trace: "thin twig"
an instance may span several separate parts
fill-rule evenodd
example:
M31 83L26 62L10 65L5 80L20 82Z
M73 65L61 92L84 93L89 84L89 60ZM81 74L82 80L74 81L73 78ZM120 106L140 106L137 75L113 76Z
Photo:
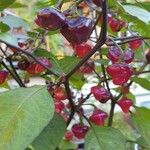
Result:
M16 70L10 58L9 58L4 50L0 47L1 52L5 55L6 59L9 63L11 68L12 68L12 71L7 69L9 69L8 67L6 68L6 67L3 61L3 66L5 66L6 69L10 72L11 75L12 75L13 77L15 76L15 78L14 78L18 83L21 87L25 87L25 84L22 81L19 75L18 75L18 73L16 72ZM11 72L10 71L11 71ZM12 71L13 71L13 72ZM12 73L11 72L12 72ZM13 73L13 74L12 74Z
M1 62L0 62L3 66L10 74L16 81L19 85L21 87L23 87L19 80L18 79L13 73L2 60Z
M72 93L70 89L68 80L67 79L64 83L64 84L68 98L69 102L71 106L71 112L69 118L67 122L67 127L69 125L74 115L76 110L75 109L75 105L72 98Z
M50 69L50 68L46 66L42 63L39 61L38 60L32 53L29 53L29 52L22 49L9 43L7 43L7 42L0 39L0 42L4 43L8 46L16 49L17 51L22 53L30 57L36 62L45 68L48 72L49 73L54 75L58 77L61 75L57 74Z
M25 85L18 74L15 67L14 66L10 58L7 58L7 60L9 63L11 67L14 74L20 83L21 87L27 87Z
M143 38L139 36L140 37L131 37L133 38L129 37L124 38L123 36L122 40L123 39L121 42L117 42L118 45L126 44L126 43L134 41L141 39L143 40L146 39L150 39L150 37L143 37ZM116 45L112 42L108 42L108 40L105 44L108 46L114 46ZM117 41L119 38L117 39L116 37ZM120 38L120 39L121 39L122 38ZM114 40L115 40L115 39L114 38Z
M65 87L69 97L68 98L70 102L72 108L71 113L68 120L67 125L70 123L76 111L76 110L71 97L69 93L71 93L68 91L70 91L68 79L77 71L80 67L81 66L97 51L98 51L105 42L106 41L107 27L107 0L104 0L102 3L102 20L103 18L102 29L100 35L98 39L98 42L90 52L83 58L81 60L66 76L64 77L66 78Z

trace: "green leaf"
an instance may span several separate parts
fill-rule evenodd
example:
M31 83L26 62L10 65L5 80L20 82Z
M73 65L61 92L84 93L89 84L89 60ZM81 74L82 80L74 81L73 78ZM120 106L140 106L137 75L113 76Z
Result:
M126 3L126 2L122 4L126 4L124 5L129 4L127 5L131 4L129 5L134 4L132 5L137 6L147 10L148 11L150 11L150 3L148 2L143 2L137 1L139 2L130 2Z
M111 9L111 7L115 7L116 5L116 1L114 0L110 0L108 1L108 5Z
M48 92L46 88L42 86L33 86L35 87L27 88L20 88L6 92L0 94L0 150L22 150L26 148L40 133L43 129L53 117L54 111L53 101Z
M143 22L147 24L149 24L150 22L150 12L148 12L148 11L137 6L129 5L122 5L125 11L131 15L134 16Z
M143 147L148 147L148 146L145 140L141 135L138 139L137 137L136 143Z
M40 0L38 1L33 5L38 8L48 7L52 5L54 5L59 1L57 0Z
M81 90L81 89L85 82L85 78L84 78L83 74L79 73L77 73L73 74L70 78L70 82L73 87L79 90Z
M75 68L75 66L79 61L79 59L77 57L73 56L68 56L64 57L64 58L59 60L59 63L62 69L65 73L68 73L74 66Z
M43 56L49 59L50 59L51 63L52 63L52 67L51 70L56 73L58 74L62 74L63 72L67 73L78 63L79 59L77 57L67 56L59 60L50 52L48 52L48 51L44 49L39 48L33 53L37 56ZM75 73L70 79L70 83L71 83L73 87L78 88L76 89L80 90L82 86L83 86L85 82L84 81L83 75L78 73Z
M19 8L24 8L28 6L19 2L15 2L9 7L12 8L16 8L14 9Z
M132 77L131 80L136 83L140 85L142 87L147 90L150 90L150 81L148 79L139 77Z
M108 48L101 48L100 51L102 55L107 55L108 53Z
M142 107L136 107L136 113L132 115L132 120L135 127L137 129L144 139L146 141L147 145L144 146L148 146L150 149L150 142L149 144L150 134L150 129L149 131L150 127L150 109Z
M124 120L125 116L124 113L119 113L121 112L117 113L114 115L113 127L119 130L127 139L132 141L136 141L139 136L140 135L136 133L133 128L132 125L130 125L126 120L125 122L125 118ZM129 118L130 120L130 115Z
M59 63L59 61L52 53L47 51L47 50L39 48L37 49L36 50L34 53L36 56L42 56L47 58L50 59L50 60L52 64L52 66L51 70L55 72L55 73L62 74L63 72L63 71Z
M10 29L8 25L2 22L0 22L0 31L3 33L9 31Z
M69 141L63 140L62 139L60 146L58 147L62 150L76 150L77 149L77 145L76 145L73 143Z
M127 142L126 147L127 147L126 150L135 150L135 143L131 142Z
M133 102L137 101L136 100L136 96L132 93L130 92L126 94L126 97L134 101Z
M21 18L11 15L6 15L8 16L1 17L0 20L1 21L6 24L11 28L14 28L12 27L17 28L22 27L27 30L29 30L29 28L25 21Z
M96 62L103 65L108 65L109 61L108 59L101 59L94 61Z
M141 21L137 19L135 18L137 17L128 16L127 18L128 22L131 22L130 26L131 24L130 29L136 31L141 35L144 36L149 36L149 34L150 30L149 25L148 25Z
M60 143L62 138L63 138L66 127L65 123L62 117L57 114L55 114L53 118L48 125L41 133L33 142L32 145L35 150L55 150L57 146L59 146Z
M57 3L59 1L57 0L50 0L51 5L53 5Z
M9 33L0 33L0 40L1 40L8 43L9 44L11 44L15 46L18 46L18 42L15 36L14 36Z
M108 127L104 127L94 126L93 128L94 130L90 129L92 130L88 133L85 144L85 149L88 150L126 150L126 140L122 133L118 130L113 128Z
M147 2L142 2L136 3L136 5L145 9L148 11L150 11L150 4L147 0ZM134 3L134 5L135 5L135 4Z
M31 32L27 32L28 36L33 39L35 40L37 37L38 33L37 32L33 32L29 31Z
M128 22L129 22L129 26L130 30L133 30L138 32L140 34L138 35L145 36L149 36L150 28L149 29L149 24L147 24L139 19L137 17L130 14L126 12L127 11L123 8L123 4L122 6L117 0L116 7L114 7L114 11L118 10L117 11L117 12L122 19ZM117 10L116 8L117 6Z
M2 10L8 7L16 1L14 0L1 0L0 3L0 10Z
M4 82L4 83L0 85L0 89L1 88L9 89L9 85L7 81ZM0 91L1 93L1 89Z
M141 46L138 50L137 48L134 58L138 60L141 59L145 59L145 54L143 52Z
M50 31L46 34L49 36L57 34L61 33L60 32L60 30L56 30L54 31Z

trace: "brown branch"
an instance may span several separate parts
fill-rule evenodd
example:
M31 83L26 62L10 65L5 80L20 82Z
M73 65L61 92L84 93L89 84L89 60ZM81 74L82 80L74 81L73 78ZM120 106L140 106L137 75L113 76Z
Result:
M111 127L113 122L114 111L116 102L114 102L116 101L112 99L111 102L111 108L109 114L108 122L108 126Z
M20 87L24 87L20 82L16 76L14 74L9 68L8 66L7 68L7 64L6 66L5 62L2 61L0 62L3 66L10 74L16 81Z
M136 75L138 75L148 73L150 73L150 70L145 70L147 71L138 72L133 73Z
M68 79L84 64L95 52L99 50L100 47L101 49L101 46L105 43L106 39L107 29L107 0L104 0L102 3L102 20L103 18L102 29L100 35L98 39L98 42L92 50L91 52L90 52L83 58L81 60L66 76L65 77L66 80L64 84L65 84L65 86L67 93L69 97L68 98L71 105L71 111L67 124L68 126L71 121L76 111L76 107L73 102L72 99L71 95L70 94L71 92L70 91ZM78 108L80 106L79 104Z
M18 47L6 42L7 41L4 41L0 39L0 43L1 42L5 44L9 47L15 48L17 51L22 53L30 57L36 62L45 68L48 72L49 73L54 75L58 77L59 77L59 75L55 73L48 67L44 65L42 65L44 64L39 61L38 60L35 56L27 51L24 50Z
M64 83L64 84L68 98L69 102L71 106L71 112L69 116L69 118L67 122L67 127L69 125L76 111L76 109L74 108L76 108L72 98L72 93L69 86L69 82L67 79Z
M63 0L58 0L58 1L55 6L57 9L61 9L61 8L63 4Z
M93 93L89 93L86 97L82 99L76 107L76 108L78 111L80 107L85 103L87 99L89 99L92 94Z
M138 36L126 36L128 37L124 37L114 38L115 42L117 40L125 40L138 38L141 39L150 39L150 37L146 37Z
M97 43L91 51L84 57L83 57L79 63L66 75L67 78L71 77L73 73L74 74L89 58L97 51L98 51L105 42L106 41L107 29L107 0L103 0L105 1L102 1L102 18L103 22L102 23L102 27L101 27L102 29L100 35L100 36Z
M11 59L9 58L7 58L7 60L9 63L11 67L14 74L18 80L22 88L23 87L27 87L25 85L18 74L15 67L14 66Z
M25 87L25 85L22 81L20 77L16 71L16 70L10 58L11 57L8 57L5 51L0 47L1 52L3 53L6 58L6 59L9 63L11 68L12 68L12 72L3 61L2 63L1 61L2 64L8 71L16 81L19 85L21 87Z
M150 39L150 37L145 37L135 36L131 36L129 37L115 38L114 41L122 40L120 41L122 42L117 42L118 45L126 44L126 43L134 41L141 39L143 40L146 39ZM107 40L105 44L108 46L117 46L112 42L108 41Z
M113 45L117 47L120 51L122 54L123 50L122 49L115 40L109 37L107 38L112 41Z

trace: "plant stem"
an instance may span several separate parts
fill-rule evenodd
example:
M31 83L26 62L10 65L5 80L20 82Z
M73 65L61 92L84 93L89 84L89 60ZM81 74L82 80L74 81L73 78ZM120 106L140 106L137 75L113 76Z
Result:
M5 63L3 62L3 66L5 66L6 69L8 70L13 77L15 76L15 78L14 79L18 82L19 85L20 85L20 87L25 87L25 84L22 81L19 75L18 75L18 73L16 72L16 68L14 66L11 60L10 57L7 56L6 52L0 47L1 52L5 55L6 59L9 63L12 69L12 71L8 67L6 68L7 65L5 65ZM7 48L6 48L7 49ZM9 70L8 69L9 69ZM11 72L10 71L11 71ZM13 74L12 73L13 73Z
M136 36L134 37L133 35L133 37L129 37L117 38L113 40L121 40L123 41L116 43L119 45L125 44L129 42L135 41L140 39L144 39L142 40L146 39L150 39L150 37L142 37L138 36L140 37ZM112 42L106 42L105 44L108 46L114 46L116 45Z
M68 80L67 79L65 83L64 83L66 91L68 98L69 101L72 109L74 110L75 108L74 107L74 103L72 99L72 93L70 89Z
M101 66L104 78L104 83L105 81L107 89L110 93L110 90L107 78L106 74L105 67L102 63ZM100 56L101 58L102 60L102 55Z
M26 87L24 83L22 81L16 70L16 69L13 64L10 58L7 58L8 61L11 67L14 74L20 83L21 87Z
M68 125L69 125L76 111L75 105L74 104L72 100L72 98L70 94L71 93L70 91L68 79L84 64L95 52L99 50L100 47L101 49L101 46L105 43L106 39L107 29L107 0L104 0L102 3L102 20L103 18L102 28L98 41L98 42L92 50L92 51L87 54L86 56L82 58L80 62L64 77L66 78L65 87L69 97L68 98L71 105L72 110L71 111L67 124Z
M22 53L30 57L36 62L45 68L48 72L49 73L54 75L58 77L59 77L59 74L54 73L50 68L44 65L39 61L38 60L32 53L29 53L29 52L22 49L9 43L7 43L7 42L0 39L0 42L4 43L9 47L15 48L17 51Z
M79 67L83 65L96 51L105 43L106 37L107 27L106 29L107 20L106 22L107 18L107 3L105 0L102 5L103 14L103 18L104 22L103 21L102 27L103 31L102 29L98 42L90 53L86 54L88 55L86 56L71 70L66 76L66 79L68 81L64 83L66 83L65 85L68 95L70 95L69 92L70 94L69 89L69 85L68 80L70 76L71 78L72 74L74 74L79 68ZM76 110L71 98L68 98L71 100L69 100L72 107L72 109L68 120L67 125L69 125L74 115Z
M89 93L86 97L82 99L76 107L77 110L79 110L79 109L84 103L84 101L85 103L88 98L89 100L89 98L92 94L93 93Z
M71 106L71 112L69 116L69 118L67 122L67 126L68 126L73 118L74 115L76 110L75 107L72 97L72 93L69 86L69 82L67 79L64 84L68 98L69 102Z
M138 36L126 36L128 37L124 37L114 38L115 42L117 40L123 40L134 39L138 38L139 39L150 39L150 37L146 37Z
M58 1L55 6L57 9L61 9L61 8L63 4L63 0L58 0Z
M101 27L102 29L97 43L91 51L84 57L83 57L79 63L66 75L66 78L70 78L85 62L97 51L98 51L105 42L106 41L107 29L107 0L103 0L105 1L102 1L102 18L103 22L102 23L102 27Z
M122 48L117 44L117 43L114 39L110 38L107 38L112 41L115 46L119 49L122 54L123 52Z
M10 74L16 81L19 85L20 87L24 87L20 82L18 79L13 73L7 66L3 61L0 62L4 67Z
M83 118L88 122L93 131L93 133L94 133L98 143L99 143L99 146L102 147L100 142L99 137L96 132L93 126L87 117L83 114L82 113Z
M112 126L114 113L115 105L115 104L114 100L111 100L111 107L109 115L108 124L109 127Z
M148 71L136 72L135 71L135 75L143 74L148 73L150 73L150 70L146 70Z
M107 24L107 2L106 0L102 2L102 17L103 21L102 26L102 30L100 36L98 40L98 42L90 53L87 54L75 67L65 76L66 78L65 87L69 97L68 98L72 108L67 124L68 126L69 124L72 119L74 115L76 110L71 97L70 96L69 91L70 91L68 79L84 64L101 46L105 43L106 39L107 27L106 28Z
M67 127L69 125L73 118L75 114L75 111L71 110L71 112L68 119L67 123Z

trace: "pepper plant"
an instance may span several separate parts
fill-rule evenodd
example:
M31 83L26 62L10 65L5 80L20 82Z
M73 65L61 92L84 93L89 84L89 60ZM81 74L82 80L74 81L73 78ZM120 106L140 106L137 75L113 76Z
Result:
M18 1L13 0L9 1L0 1L0 8L0 93L0 150L61 150L78 149L77 140L79 143L84 140L83 144L85 150L134 150L135 146L140 150L146 150L150 149L149 139L150 137L150 119L149 115L150 111L148 107L142 107L136 104L136 96L132 89L135 86L141 87L149 91L150 87L149 72L150 74L150 21L149 2L112 0L58 0ZM15 12L16 16L11 12ZM34 80L33 84L30 83Z

